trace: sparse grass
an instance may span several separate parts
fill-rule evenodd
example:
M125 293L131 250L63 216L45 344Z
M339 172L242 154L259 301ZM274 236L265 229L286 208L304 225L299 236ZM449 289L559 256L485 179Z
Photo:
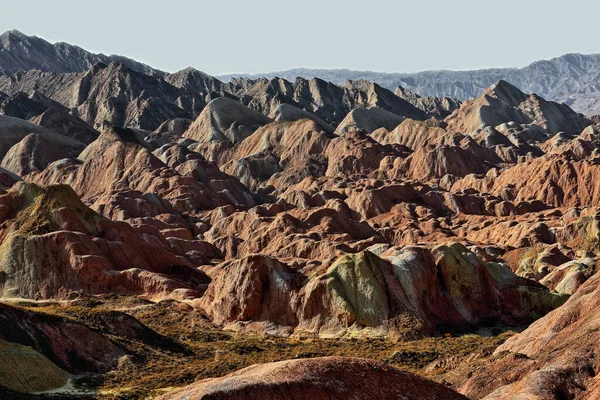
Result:
M112 301L107 303L87 302L64 305L53 303L47 305L39 304L28 309L33 311L62 316L80 321L105 334L132 355L131 362L119 370L104 375L82 377L78 380L84 386L98 390L97 398L107 399L112 398L135 399L148 398L163 393L161 389L189 384L199 379L221 376L253 364L297 358L307 358L337 355L376 359L418 373L427 374L424 368L432 362L449 358L466 357L474 353L489 353L511 336L512 332L504 333L497 336L483 336L472 334L453 337L432 337L419 340L403 341L394 341L382 339L322 339L311 337L280 338L254 334L240 334L222 331L212 326L196 310L185 304L173 302L164 302L152 305L135 305L126 312L186 351L179 351L161 342L143 342L121 337L107 325L106 313L111 313L116 309L124 309L122 304ZM444 373L438 369L435 374Z
M60 208L68 208L74 212L82 226L90 232L96 232L94 220L101 217L95 212L83 204L72 188L67 185L58 184L44 187L34 184L29 183L21 186L22 194L25 198L25 207L16 217L15 226L19 227L18 233L25 236L44 234L62 229L53 213Z
M598 222L594 216L584 216L579 219L575 225L578 232L578 234L568 243L570 247L582 250L589 251L596 253L600 250L600 244L598 240L599 234L598 230L599 228Z
M175 357L164 354L153 354L145 364L125 373L108 373L100 388L108 389L123 388L131 388L145 395L164 387L185 385L200 379L221 376L252 364L270 362L296 358L306 358L337 355L344 356L363 357L382 360L396 366L418 373L431 362L449 357L466 356L483 348L494 348L501 344L508 336L486 337L475 335L447 338L431 338L417 341L393 343L383 340L308 339L297 339L275 338L265 339L258 337L232 335L228 341L185 343L193 354L186 357Z

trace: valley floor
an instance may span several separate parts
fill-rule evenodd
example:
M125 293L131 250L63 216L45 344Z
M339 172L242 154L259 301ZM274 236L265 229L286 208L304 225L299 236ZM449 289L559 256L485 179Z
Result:
M462 373L467 374L468 366L487 356L515 332L495 327L484 332L465 334L444 334L411 340L371 339L322 339L311 337L275 337L246 333L227 332L214 327L187 304L170 301L154 303L130 297L99 301L92 298L67 302L10 302L15 306L39 313L63 317L81 322L106 336L129 353L120 360L118 369L105 374L78 376L70 384L77 390L58 394L32 395L10 394L10 398L21 399L70 398L115 399L134 399L151 398L163 394L173 388L183 386L201 379L221 376L253 364L300 358L307 358L338 355L369 358L383 361L392 365L409 370L451 386L460 383ZM123 323L122 312L132 316L153 331L137 330Z

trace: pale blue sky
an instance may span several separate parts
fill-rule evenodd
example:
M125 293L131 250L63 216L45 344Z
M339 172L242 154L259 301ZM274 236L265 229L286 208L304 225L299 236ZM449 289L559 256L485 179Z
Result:
M524 66L536 60L550 58L571 52L600 53L596 21L600 11L600 2L588 0L555 1L523 0L486 1L466 0L395 1L391 0L336 1L320 0L286 1L282 0L156 1L118 0L93 1L89 0L0 0L0 30L18 29L26 34L40 36L52 42L66 41L96 52L125 55L167 71L174 71L190 66L213 74L238 72L257 73L300 67L323 68L343 68L389 72L411 72L434 69L476 69L488 67Z

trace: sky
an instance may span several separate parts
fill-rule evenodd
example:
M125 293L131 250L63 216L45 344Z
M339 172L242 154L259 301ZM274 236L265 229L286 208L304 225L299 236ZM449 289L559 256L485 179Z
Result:
M536 60L552 58L567 53L600 53L596 19L600 12L600 2L588 0L555 1L519 0L488 1L484 0L426 0L412 1L390 0L303 0L299 1L251 0L186 1L90 0L0 0L0 31L16 29L26 34L38 36L52 42L63 41L78 45L92 52L124 55L170 73L191 66L211 74L271 72L300 67L311 68L342 68L383 72L412 72L443 69L462 70L496 67L523 67Z

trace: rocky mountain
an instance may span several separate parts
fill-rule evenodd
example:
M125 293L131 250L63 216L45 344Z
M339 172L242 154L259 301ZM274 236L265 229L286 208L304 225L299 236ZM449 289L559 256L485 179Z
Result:
M1 36L0 59L0 91L9 95L42 96L69 109L72 115L82 119L99 130L105 123L154 131L166 119L195 119L208 102L224 95L237 99L249 107L268 116L274 113L279 105L287 104L313 114L327 125L336 125L355 107L378 107L402 117L423 119L431 115L445 115L457 108L459 103L453 99L425 100L410 95L407 100L374 83L363 81L350 81L338 86L319 80L255 80L239 79L226 84L191 67L171 74L153 70L149 67L118 56L95 55L77 47L61 43L53 45L39 38L25 35L17 31L8 31Z
M71 114L97 129L107 124L153 130L166 120L176 118L191 118L205 106L204 97L201 92L190 92L170 84L164 78L137 72L121 64L113 63L108 65L100 63L83 72L62 74L53 72L43 72L36 70L21 72L11 76L0 76L0 90L12 97L24 92L26 96L43 96L69 110Z
M366 71L311 69L302 68L254 75L242 74L220 75L219 79L226 82L233 78L243 77L253 79L277 77L290 80L300 77L307 79L316 77L339 85L348 80L365 80L377 83L387 89L394 90L399 86L422 96L453 97L463 100L474 98L482 94L485 89L497 81L505 80L527 92L535 93L547 99L567 104L577 111L590 116L600 114L600 89L597 84L600 74L600 55L567 54L560 57L535 62L523 68L502 68L468 71L428 71L416 73L382 73Z

